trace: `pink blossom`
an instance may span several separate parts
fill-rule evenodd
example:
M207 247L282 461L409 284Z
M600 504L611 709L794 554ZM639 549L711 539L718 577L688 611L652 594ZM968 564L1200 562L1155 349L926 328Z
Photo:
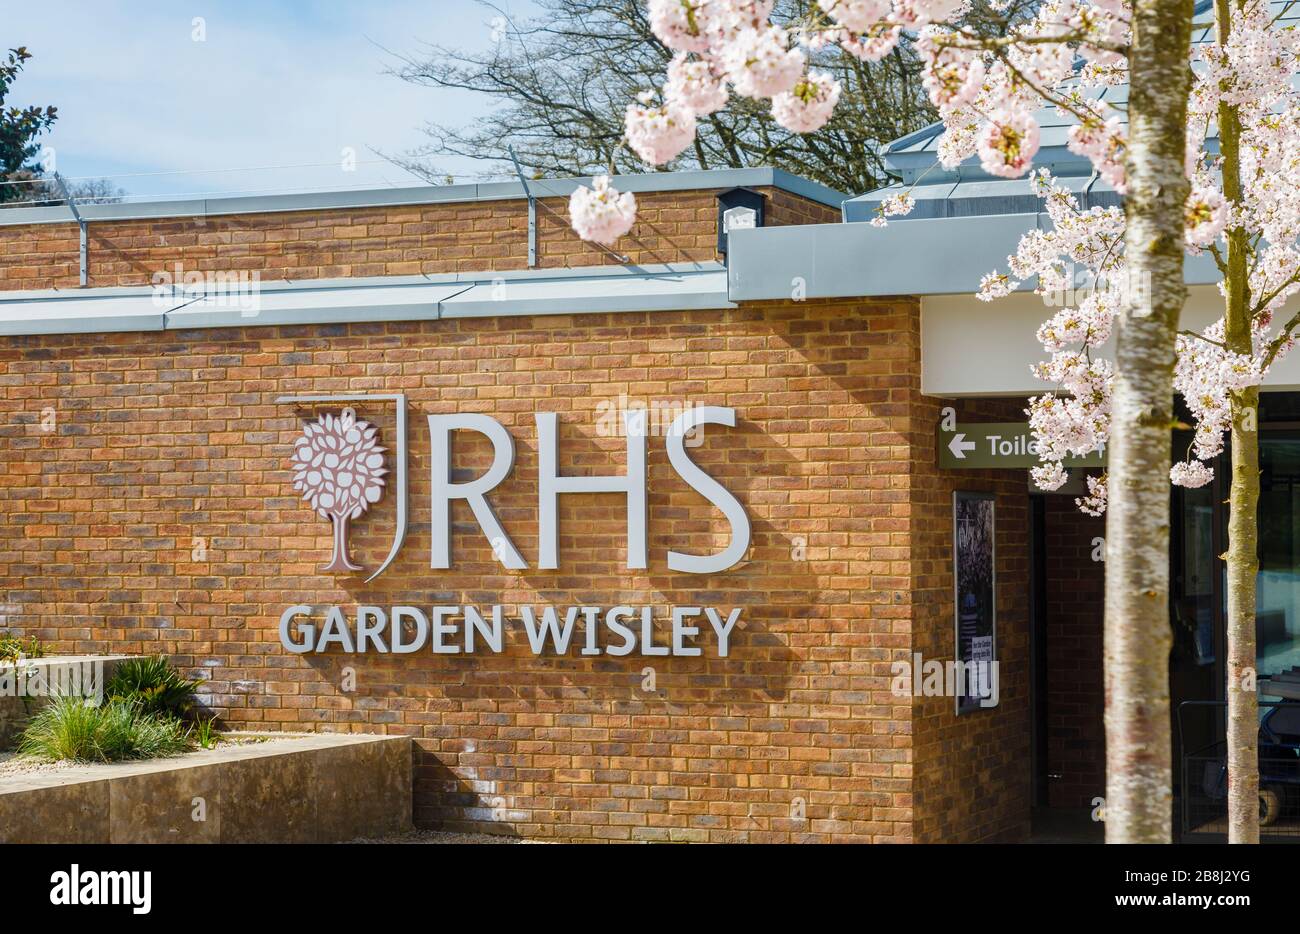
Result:
M1121 53L1098 47L1102 45L1122 46L1130 42L1130 34L1127 4L1119 0L1095 0L1090 4L1078 4L1070 19L1070 27L1075 31L1085 33L1090 39L1079 44L1078 51L1083 58L1096 66L1111 67L1122 65L1125 59Z
M775 4L775 0L710 0L715 34L725 40L744 30L761 30L769 25L768 21Z
M990 301L996 298L1004 297L1012 293L1021 284L1002 274L990 273L984 275L981 279L976 297L983 301Z
M1050 492L1059 489L1068 479L1068 474L1064 469L1060 461L1052 461L1030 468L1031 478L1038 488Z
M703 52L708 49L709 41L707 36L708 22L706 10L709 0L649 0L648 9L651 30L664 45L674 50Z
M910 213L915 205L915 200L909 192L901 192L889 196L880 203L875 210L876 215L870 222L873 227L887 227L887 218L891 216L901 216Z
M1117 116L1104 120L1098 118L1072 126L1067 133L1067 146L1071 151L1089 158L1101 177L1119 193L1125 193L1126 181L1123 162L1126 152L1126 136L1123 125Z
M993 114L980 136L978 146L982 167L991 174L1003 177L1014 178L1024 175L1032 165L1032 160L1039 147L1039 127L1032 115L1024 111L1011 112L1003 110Z
M834 20L853 33L864 33L886 17L890 11L890 0L830 0L822 6Z
M595 176L591 189L581 185L571 194L569 206L571 225L575 231L583 240L609 246L633 228L636 215L636 205L634 197L630 192L620 193L611 186L609 176Z
M1185 238L1187 242L1199 247L1206 247L1212 244L1225 227L1228 214L1228 205L1226 200L1217 189L1198 187L1193 189L1187 200L1185 208Z
M935 106L951 108L962 106L973 102L980 91L985 75L984 62L976 55L952 48L943 48L928 60L924 70L923 85Z
M1213 480L1213 470L1200 460L1190 460L1174 464L1170 471L1170 478L1173 485L1189 488L1200 488Z
M628 144L638 156L650 164L659 165L669 162L683 151L693 141L696 129L695 113L671 100L661 106L634 104L628 106L625 118L625 131Z
M969 5L968 0L894 0L894 18L905 27L913 28L923 26L932 22L940 22L953 17L955 13Z
M775 96L772 100L772 115L780 125L793 132L802 133L812 132L823 126L829 119L840 97L841 89L839 82L829 75L821 72L812 71L797 83L792 90Z
M938 142L937 153L940 165L947 169L953 169L975 153L977 149L979 124L977 116L963 109L953 110L949 108L942 108L945 115L945 129Z
M1105 513L1108 499L1107 478L1104 473L1101 477L1087 476L1087 482L1089 490L1088 495L1075 500L1077 506L1085 513L1097 517L1101 516Z
M805 62L802 53L790 47L786 31L778 27L770 27L762 30L747 29L740 32L724 48L720 56L721 62L736 92L744 96L754 98L769 98L790 90L802 75Z
M1091 292L1078 307L1066 307L1038 329L1037 338L1048 352L1057 352L1069 345L1080 344L1099 346L1109 339L1116 310L1105 303L1106 293Z
M890 53L896 46L901 36L902 31L900 26L877 25L860 35L840 40L840 47L860 60L869 61L878 61Z
M703 116L716 112L726 105L729 98L723 77L715 72L712 62L707 60L688 60L684 54L679 53L668 67L668 79L664 91L666 99L694 112L698 116Z

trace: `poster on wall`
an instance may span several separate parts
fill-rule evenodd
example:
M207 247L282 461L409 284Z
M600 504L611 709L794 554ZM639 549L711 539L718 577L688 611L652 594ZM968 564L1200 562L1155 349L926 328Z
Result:
M993 494L956 491L954 495L954 567L956 646L956 710L958 714L997 706L996 619L995 588L995 500Z

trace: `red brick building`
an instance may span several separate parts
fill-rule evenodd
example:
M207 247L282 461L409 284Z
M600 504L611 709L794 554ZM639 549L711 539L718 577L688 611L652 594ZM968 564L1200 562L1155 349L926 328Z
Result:
M0 578L6 627L71 652L164 652L203 682L203 704L236 727L404 733L416 741L415 820L420 826L571 839L741 841L965 841L1026 839L1035 803L1083 809L1103 790L1100 718L1100 564L1090 556L1101 524L1078 517L1067 499L1032 497L1024 469L941 469L937 428L946 416L963 423L1023 421L1024 378L990 388L984 363L957 379L945 362L955 340L994 342L1010 325L971 329L950 296L887 291L910 240L839 220L844 196L770 169L620 178L641 204L637 227L610 252L578 241L564 219L573 180L515 184L83 207L85 234L60 206L0 212L0 501ZM625 492L558 495L557 567L542 567L540 413L556 413L559 476L621 476L630 468L626 433L606 430L612 412L661 405L729 408L735 426L710 423L685 452L743 508L750 530L744 556L720 572L673 571L667 554L718 555L737 532L713 499L683 477L661 425L645 439L645 567L635 567ZM915 660L952 662L955 651L954 492L993 495L998 704L958 715L952 695L897 684ZM293 489L295 444L308 420L349 407L377 428L389 472L384 496L349 524L354 573L328 573L332 527ZM500 607L507 618L501 651L418 652L292 651L280 628L287 607L309 606L319 634L328 609L417 607L457 645L471 624L434 607ZM510 568L466 500L450 503L450 568L435 567L434 479L467 484L491 469L495 450L482 432L459 430L449 463L436 459L429 416L489 416L513 441L512 471L491 489L491 508L524 566ZM649 607L650 633L629 655L588 652L581 608ZM763 227L720 238L720 196L740 185L763 195ZM571 645L532 646L522 608L578 609ZM830 237L852 237L855 274L880 277L850 295L832 282ZM702 609L740 610L725 657ZM695 633L674 632L672 608L695 608ZM939 280L962 263L935 253Z

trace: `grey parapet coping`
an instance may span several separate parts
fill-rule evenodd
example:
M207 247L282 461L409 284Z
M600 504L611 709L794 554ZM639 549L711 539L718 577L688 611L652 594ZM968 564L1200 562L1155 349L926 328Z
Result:
M29 297L34 293L9 293L0 299L0 336L160 331L164 329L166 308L156 304L149 290L113 290L114 294L96 296L70 291L42 297Z
M480 282L442 302L440 310L444 318L635 312L715 309L736 307L727 299L727 278L725 270L719 266L711 270L682 271L663 270L611 277L563 277Z
M450 185L420 185L407 187L239 196L78 205L86 222L219 216L224 215L316 211L339 209L514 200L527 200L528 194L518 180ZM612 184L621 191L645 193L749 187L774 187L838 209L849 195L777 168L746 168L620 175L612 177ZM72 223L73 219L66 205L38 207L15 207L0 209L0 225ZM528 179L528 185L535 197L567 197L580 186L590 186L592 177Z
M98 333L213 328L361 323L471 317L507 317L730 308L725 268L716 262L547 269L302 281L218 279L214 283L174 286L141 286L0 293L0 336Z
M1022 213L1001 215L892 220L883 228L861 223L850 223L743 229L731 232L728 272L728 296L733 302L780 299L941 295L976 293L982 278L991 271L1008 274L1007 261L1023 235L1035 229L1050 230L1053 223L1045 213ZM1189 285L1217 283L1221 277L1208 253L1185 258L1185 278ZM1018 283L1016 291L1033 290L1036 278Z

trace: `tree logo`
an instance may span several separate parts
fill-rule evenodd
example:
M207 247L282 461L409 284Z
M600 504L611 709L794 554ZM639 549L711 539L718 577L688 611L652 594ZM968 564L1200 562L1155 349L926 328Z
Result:
M296 441L292 459L295 470L293 486L304 493L303 499L310 502L311 508L333 523L333 551L331 562L321 570L337 573L363 570L349 558L347 536L350 521L359 517L382 497L385 485L384 448L379 446L376 427L357 419L354 411L348 406L337 416L327 413L305 425L303 435Z

